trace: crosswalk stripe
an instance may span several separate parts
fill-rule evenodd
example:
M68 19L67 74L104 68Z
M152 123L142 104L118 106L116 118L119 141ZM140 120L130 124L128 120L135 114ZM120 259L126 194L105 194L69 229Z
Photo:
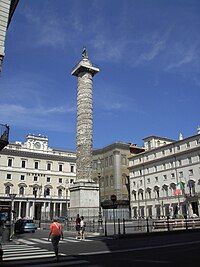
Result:
M49 245L49 241L43 240L42 241L43 237L42 239L35 238L31 238L28 240L34 241L38 243L46 243L47 244L48 243Z
M13 260L30 259L30 255L24 255L16 257L8 258L3 257L3 260L7 261L7 260L11 261ZM50 256L54 257L56 255L53 253L49 253L45 255L40 256L42 255L33 255L32 254L31 259L43 258L52 257Z
M24 239L18 239L18 241L26 244L33 245L36 243L34 242L32 242L28 240Z
M67 238L61 239L59 243L73 242L78 242L80 241L75 239L73 240L69 239L69 237ZM48 240L48 238L41 238L44 240ZM49 244L49 241L48 242Z
M43 244L50 244L50 242L47 237L43 238L27 238L29 239L23 238L17 239L17 243L18 242L28 245ZM75 243L82 242L82 240L74 238L75 237L67 237L62 240L62 238L59 243L61 244L71 242L71 243ZM85 238L83 242L91 242L95 240Z
M48 243L52 241L48 241L48 238L47 238L41 238L46 241L43 242ZM65 240L60 240L59 243L67 243L63 241ZM37 243L43 243L41 242L37 241L39 242Z
M14 250L12 249L4 249L4 252L8 253L12 253L13 251L17 252L16 251L20 253L20 252L27 251L27 249L28 248L19 248ZM39 249L41 248L29 248L28 250L31 251L41 250Z
M70 242L81 242L82 240L81 239L77 239L73 237L68 237L63 239ZM89 242L92 241L94 241L89 239L84 239L84 241L88 242L89 240Z
M56 262L52 261L55 255L54 252L32 246L29 246L25 244L26 245L17 245L19 246L13 245L4 245L2 246L4 253L3 257L3 261L7 262L11 261L11 262L15 263L16 260L16 263L19 267L22 260L24 265L24 260L27 260L27 263L29 267L36 267L35 263L34 263L29 260L39 260L40 258L40 266L46 265L44 266L47 267L54 267ZM75 265L79 266L83 264L89 263L88 261L84 260L80 260L73 256L66 256L66 254L60 254L62 261L56 263L56 266L68 266ZM44 260L47 259L48 257L48 260ZM63 258L61 257L64 256ZM52 260L51 259L52 256Z
M32 251L24 251L23 253L19 253L15 251L15 253L13 250L13 253L5 254L4 258L8 258L12 256L18 256L23 255L27 256L35 255L37 254L36 253ZM39 254L41 256L42 255L51 254L55 256L56 255L52 252L46 251L41 251L41 249L39 253L38 252L37 255Z
M3 260L6 261L10 260L9 261L25 259L33 259L51 257L55 256L55 253L46 249L42 249L38 247L29 246L25 245L17 245L19 246L13 245L3 245L2 247L4 252L3 256ZM64 254L63 254L64 256L66 255Z

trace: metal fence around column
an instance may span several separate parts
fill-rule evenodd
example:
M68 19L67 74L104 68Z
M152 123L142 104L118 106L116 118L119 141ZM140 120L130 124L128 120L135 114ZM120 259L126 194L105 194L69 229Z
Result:
M94 233L98 233L105 236L118 235L123 235L143 233L167 232L182 230L187 231L193 229L200 229L200 218L180 219L155 219L149 218L129 219L122 219L118 218L114 221L116 222L104 220L103 223L103 229L99 230L99 224L98 220L86 220L86 232ZM75 219L63 221L61 222L64 231L76 231L75 226ZM36 220L35 222L37 227L41 229L48 229L51 223L50 219L49 221Z

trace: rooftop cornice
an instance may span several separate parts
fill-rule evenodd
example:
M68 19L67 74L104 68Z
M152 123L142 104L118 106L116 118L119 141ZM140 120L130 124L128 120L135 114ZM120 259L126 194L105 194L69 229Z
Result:
M134 157L134 158L137 157L144 156L154 153L158 151L162 151L162 150L176 147L178 145L186 143L185 144L190 140L193 140L197 138L197 137L200 138L200 134L196 134L198 135L191 136L182 140L179 140L172 143L160 146L152 149L146 150L143 152L142 152L139 154L134 155L130 155L130 159Z
M31 158L42 159L53 160L69 162L76 162L76 157L74 154L74 157L69 156L65 155L55 155L48 153L40 153L28 151L21 150L3 149L0 153L0 155L9 155L25 157Z
M105 147L98 149L94 149L93 151L93 155L95 155L107 152L112 150L119 149L125 149L130 150L130 144L128 143L116 142L114 143L113 143Z
M134 168L135 167L144 167L142 166L146 165L144 166L151 165L156 162L165 161L166 159L173 158L177 158L179 156L183 155L187 153L191 153L199 150L200 152L200 146L199 146L185 150L173 153L169 155L164 156L164 154L162 157L158 157L152 160L148 160L144 162L141 162L137 164L132 165L134 166L129 166L128 169L130 170ZM138 156L137 154L136 156ZM135 157L134 155L133 157Z

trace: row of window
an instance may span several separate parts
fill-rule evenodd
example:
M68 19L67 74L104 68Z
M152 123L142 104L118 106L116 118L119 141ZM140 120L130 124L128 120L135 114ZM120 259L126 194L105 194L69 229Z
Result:
M114 158L112 154L111 156L104 158L99 159L101 160L97 160L93 161L93 169L96 170L104 168L111 166L113 166L114 162ZM128 164L128 160L126 156L127 155L121 155L121 164L127 166ZM100 161L99 163L97 162Z
M160 152L155 153L150 155L146 155L145 159L147 160L152 159L154 159L161 155L164 156L168 154L170 154L174 151L173 150L172 148L168 148L170 149L160 151ZM185 148L187 149L191 147L191 143L189 142L185 143L187 144L181 145L177 145L176 147L176 151L178 152ZM142 162L142 157L141 157L137 159L135 159L135 163ZM197 139L196 141L196 145L199 145L200 143L200 139Z
M8 158L8 167L12 167L13 165L13 158ZM26 160L22 160L21 163L21 168L26 168L27 161ZM34 165L33 168L35 169L39 169L39 161L34 161ZM46 170L50 170L48 171L52 170L52 163L47 163L46 168ZM58 171L63 171L63 165L65 164L58 164ZM70 165L70 172L75 172L75 167L74 165Z
M159 181L159 180L163 179L161 180L166 181L168 180L168 176L166 174L162 176L163 177L159 179L157 176L154 178L154 182L158 183ZM194 174L194 173L193 169L192 169L188 170L188 172L189 176L193 176ZM180 171L178 174L179 179L180 178L183 178L183 171ZM175 173L171 173L171 175L170 173L171 179L175 179ZM147 184L151 183L151 182L150 178L146 178L146 180ZM143 181L141 178L139 181L139 185L143 185ZM133 181L133 186L136 186L136 181Z
M154 172L161 171L173 168L175 167L175 162L172 161L167 164L168 163L165 163L159 166L155 166L151 168L147 168L144 170L140 170L134 171L132 172L133 176L141 175L146 174L150 174L148 173ZM200 155L197 155L197 157L188 157L187 160L186 164L193 164L193 163L198 161L199 163L200 161ZM178 160L177 163L177 167L179 167L183 165L183 160Z
M43 195L44 197L52 195L51 194L51 189L49 188L45 188L44 193L43 191ZM25 187L22 186L20 187L19 188L18 194L22 196L26 195L25 194ZM7 185L6 187L5 185L5 194L8 195L11 193L11 186ZM58 197L62 197L63 195L64 190L62 189L58 189L57 193L58 195ZM34 188L33 189L33 194L36 198L38 195L38 190Z
M12 180L12 174L8 173L7 174L6 179L8 180ZM33 179L34 182L38 182L39 181L39 177L38 176L34 176ZM50 177L46 177L46 182L50 183L52 180L52 178ZM21 181L25 181L25 175L21 175L20 178ZM63 180L63 178L58 178L58 183L63 183L64 178ZM70 183L73 183L74 179L70 179ZM68 183L69 181L67 178L66 182ZM53 178L53 179L55 183L55 178Z
M146 193L143 189L139 189L138 191L134 190L132 190L133 200L144 200L144 196L147 199L157 198L164 197L175 196L176 186L176 184L175 183L171 183L170 186L164 184L161 189L159 186L154 186L154 188L153 189L149 188L146 189ZM196 184L195 181L191 180L189 180L187 184L187 186L189 189L189 195L191 196L195 195L196 192L195 189ZM181 194L185 194L185 183L182 183L183 189L182 187ZM197 185L200 185L200 179L197 183ZM162 192L162 197L160 194L161 190Z

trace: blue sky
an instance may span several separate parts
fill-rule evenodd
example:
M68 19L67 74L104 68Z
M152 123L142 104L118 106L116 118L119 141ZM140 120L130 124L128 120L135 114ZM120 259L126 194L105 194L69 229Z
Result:
M24 141L26 133L43 134L49 136L49 146L67 149L75 149L76 129L76 91L77 83L76 78L70 75L72 69L81 58L82 47L87 46L90 60L99 66L100 71L94 78L94 148L99 148L116 141L132 142L143 146L142 139L150 135L156 135L176 139L181 131L185 137L195 134L197 127L200 123L199 109L200 89L200 1L186 0L89 0L21 0L17 8L7 34L6 45L6 55L0 80L1 95L0 102L0 117L1 123L7 123L11 126L10 141Z

